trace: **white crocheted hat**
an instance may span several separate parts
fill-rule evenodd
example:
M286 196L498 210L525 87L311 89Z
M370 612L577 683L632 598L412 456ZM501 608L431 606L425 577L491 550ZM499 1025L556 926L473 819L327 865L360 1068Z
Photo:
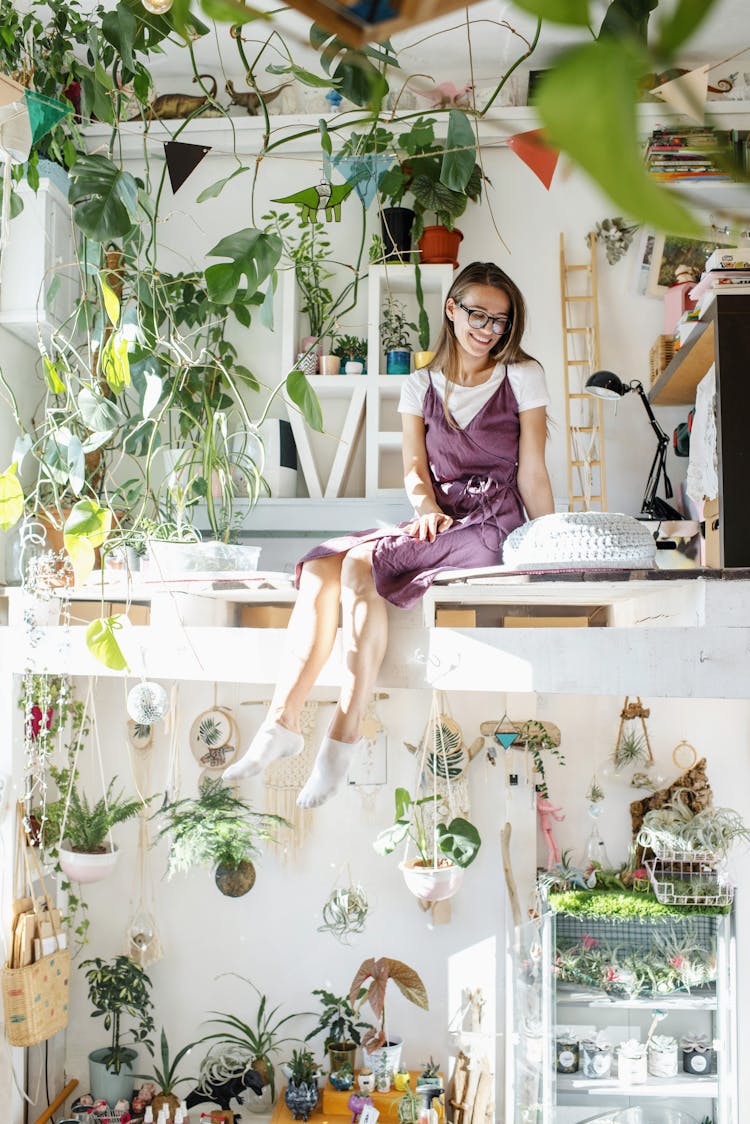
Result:
M632 516L619 513L574 512L545 515L524 524L511 533L504 544L503 565L513 569L545 569L568 568L583 569L650 568L655 564L656 544L648 528Z

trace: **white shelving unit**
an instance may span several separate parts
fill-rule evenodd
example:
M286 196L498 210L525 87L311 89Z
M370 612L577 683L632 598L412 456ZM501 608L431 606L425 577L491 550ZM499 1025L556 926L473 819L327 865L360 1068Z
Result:
M315 457L310 434L300 413L287 398L287 411L296 442L300 466L311 498L327 501L343 496L357 444L364 427L365 486L363 499L375 501L393 501L403 496L401 461L401 433L397 411L398 399L406 376L384 375L379 328L382 310L388 295L405 302L410 318L416 322L417 313L414 266L385 264L371 267L369 272L368 307L368 345L367 370L364 375L310 376L309 383L321 400L325 425L326 400L335 399L346 403L344 418L337 435L339 443L329 472L325 480ZM298 291L292 271L282 274L282 369L286 372L293 369L297 353L297 340L306 333L300 321ZM442 307L453 277L451 265L423 265L421 271L425 303L435 335Z
M716 947L716 984L690 992L685 991L628 997L568 983L558 983L553 970L557 945L557 917L546 912L537 929L525 924L519 934L511 1035L514 1042L513 1082L508 1103L508 1124L578 1124L602 1113L635 1105L659 1103L684 1110L701 1120L708 1118L715 1124L734 1124L738 1121L735 940L733 914L699 918L709 928ZM644 1042L655 1011L666 1014L656 1032L680 1038L686 1034L702 1034L714 1045L715 1072L699 1076L682 1072L682 1051L677 1076L670 1078L649 1077L645 1084L629 1085L618 1081L615 1058L611 1078L589 1079L580 1072L565 1074L556 1073L555 1042L558 1028L567 1028L573 1037L587 1037L603 1031L614 1045L630 1037ZM644 923L641 935L635 935L631 922L625 927L599 918L588 923L596 937L615 947L622 941L648 948L657 932L669 936L670 921ZM537 948L541 966L535 976L528 976L529 948Z

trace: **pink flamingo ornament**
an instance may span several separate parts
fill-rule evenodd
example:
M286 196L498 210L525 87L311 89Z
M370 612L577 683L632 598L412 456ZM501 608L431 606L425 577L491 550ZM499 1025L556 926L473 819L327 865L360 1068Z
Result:
M560 822L566 818L560 807L553 805L549 799L537 794L537 810L540 828L545 840L547 848L547 869L551 869L556 864L560 862L560 850L554 836L551 820Z

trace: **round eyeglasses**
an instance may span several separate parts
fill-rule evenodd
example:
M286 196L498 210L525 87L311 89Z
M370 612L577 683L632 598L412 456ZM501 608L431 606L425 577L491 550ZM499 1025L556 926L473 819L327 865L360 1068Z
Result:
M456 300L456 305L467 313L469 325L473 328L478 329L484 328L491 320L492 324L492 332L497 335L502 335L511 327L511 320L509 316L492 316L478 309L473 309L465 305L460 301Z

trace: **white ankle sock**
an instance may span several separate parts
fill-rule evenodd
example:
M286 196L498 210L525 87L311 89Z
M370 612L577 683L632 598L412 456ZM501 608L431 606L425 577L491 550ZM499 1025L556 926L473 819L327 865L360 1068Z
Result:
M304 748L304 740L302 736L276 722L265 721L260 727L243 757L229 766L222 774L222 778L229 781L256 775L275 759L297 755Z
M335 792L344 778L349 765L360 744L361 738L352 743L339 741L325 735L318 752L311 775L298 797L296 802L299 807L306 808L318 807L327 801Z

